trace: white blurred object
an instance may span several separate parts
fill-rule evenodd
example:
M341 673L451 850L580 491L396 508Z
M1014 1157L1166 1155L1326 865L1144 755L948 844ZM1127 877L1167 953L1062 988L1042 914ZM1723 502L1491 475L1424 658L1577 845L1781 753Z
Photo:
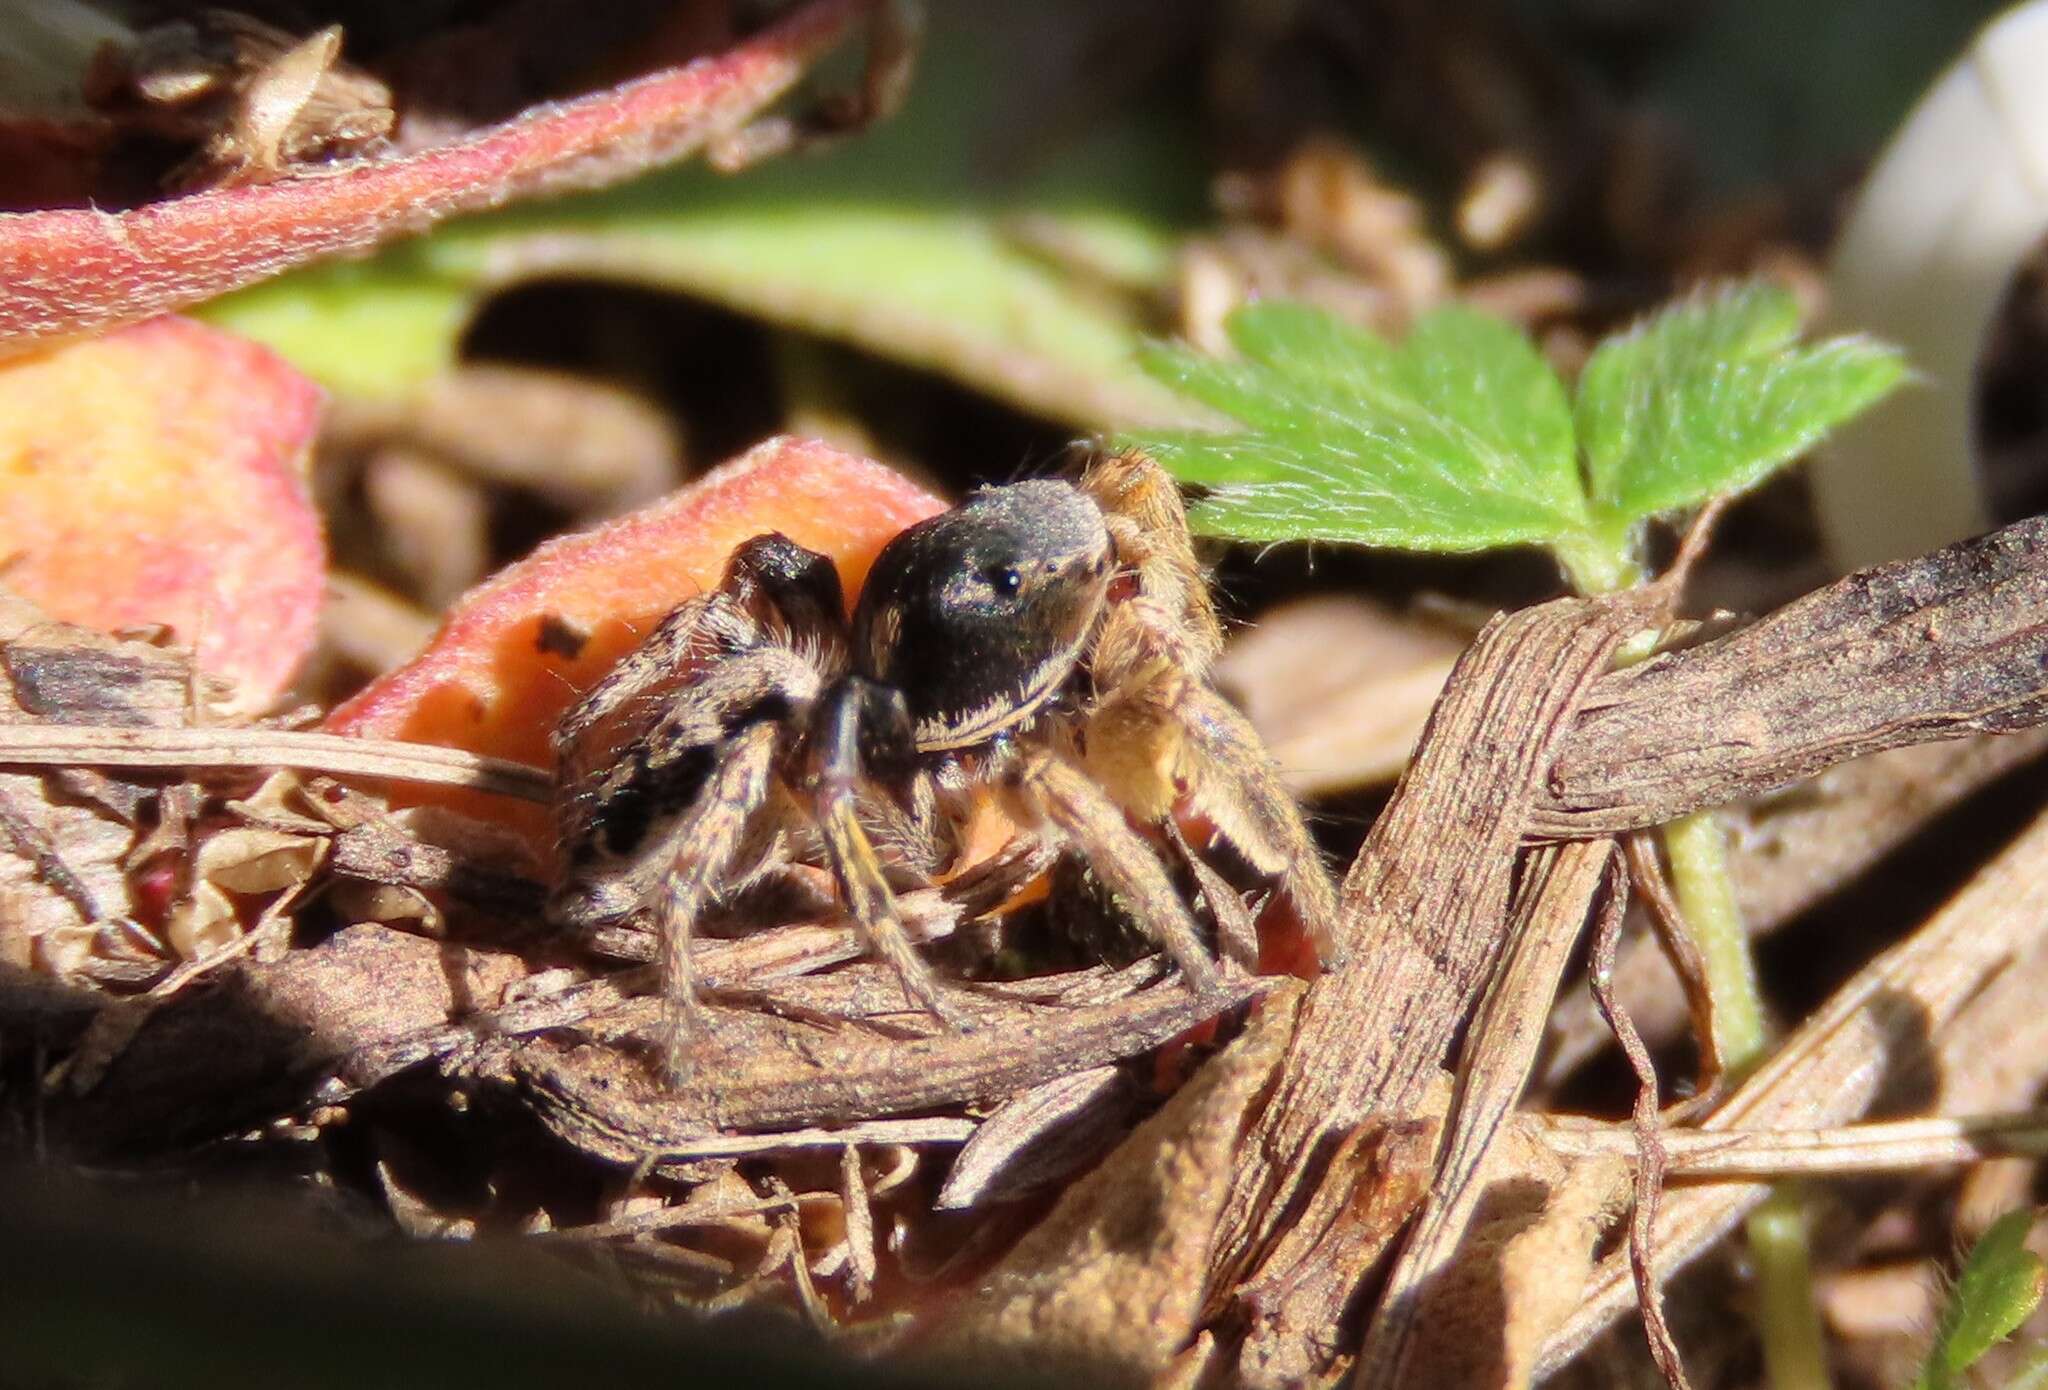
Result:
M1989 522L1975 465L1974 375L1983 342L2017 268L2048 229L2048 0L2031 0L1991 22L1919 102L1867 181L1836 249L1830 272L1829 317L1836 326L1868 331L1903 347L1918 378L1873 411L1842 429L1817 461L1812 479L1820 522L1834 561L1845 570L1930 550L1986 528Z

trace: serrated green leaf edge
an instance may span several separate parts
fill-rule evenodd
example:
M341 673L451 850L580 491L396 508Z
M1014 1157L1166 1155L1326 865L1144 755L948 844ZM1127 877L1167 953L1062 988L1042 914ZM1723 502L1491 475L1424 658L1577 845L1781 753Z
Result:
M1867 338L1847 335L1801 348L1797 305L1789 294L1765 282L1706 288L1600 344L1581 376L1573 399L1522 332L1465 306L1446 306L1423 317L1399 345L1314 307L1283 301L1253 302L1225 321L1237 358L1208 356L1181 345L1150 344L1139 359L1153 378L1247 426L1240 432L1157 431L1130 435L1184 481L1209 490L1190 510L1193 524L1210 533L1246 541L1324 540L1425 551L1469 552L1522 542L1548 545L1583 588L1626 583L1641 523L1751 487L1894 388L1906 373L1899 353Z
M1797 306L1790 296L1772 286L1750 284L1703 290L1604 339L1587 360L1578 379L1575 406L1576 436L1586 459L1589 490L1597 500L1618 496L1620 476L1629 459L1641 452L1640 428L1658 392L1676 376L1691 374L1698 360L1733 361L1788 347L1797 333Z
M1643 521L1748 489L1808 450L1832 428L1862 412L1897 386L1906 373L1898 351L1864 337L1846 336L1798 347L1799 313L1792 296L1772 285L1749 283L1703 290L1600 344L1579 377L1574 417L1592 503L1601 532L1618 538Z
M1316 309L1277 300L1246 306L1225 325L1240 358L1217 358L1175 345L1152 345L1139 360L1156 379L1249 427L1241 432L1154 431L1129 436L1185 481L1210 489L1191 509L1192 522L1204 531L1247 541L1318 539L1428 551L1473 551L1520 543L1548 543L1585 531L1588 519L1578 479L1569 399L1553 371L1523 335L1508 325L1464 306L1448 306L1425 316L1399 346Z

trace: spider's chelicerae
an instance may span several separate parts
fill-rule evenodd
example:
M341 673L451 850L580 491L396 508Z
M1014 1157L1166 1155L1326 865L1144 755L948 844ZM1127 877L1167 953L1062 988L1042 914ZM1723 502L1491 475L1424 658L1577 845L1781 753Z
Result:
M895 537L876 558L849 625L833 563L777 534L760 535L737 550L719 587L676 608L557 728L561 862L549 914L565 927L587 930L645 915L657 931L667 1004L667 1067L682 1070L694 998L687 943L704 907L792 855L814 853L832 870L847 910L920 1007L950 1019L943 993L908 939L892 886L921 881L956 856L974 799L990 792L1020 832L1076 848L1198 992L1215 984L1219 971L1160 855L1184 858L1208 902L1226 953L1242 957L1254 949L1244 906L1182 838L1179 820L1197 816L1289 896L1314 941L1326 948L1335 890L1293 800L1252 728L1208 683L1222 636L1174 482L1147 458L1131 452L1097 459L1075 483L1045 479L986 489Z

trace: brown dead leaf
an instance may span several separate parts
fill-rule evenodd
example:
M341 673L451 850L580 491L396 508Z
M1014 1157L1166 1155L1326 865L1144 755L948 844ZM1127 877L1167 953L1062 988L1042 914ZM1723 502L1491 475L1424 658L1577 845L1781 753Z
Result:
M1396 776L1405 762L1466 638L1443 627L1400 616L1375 603L1348 597L1320 597L1293 603L1260 616L1258 624L1235 637L1217 667L1218 678L1247 715L1297 793L1307 795L1337 791Z
M928 1322L933 1334L919 1349L974 1365L979 1376L997 1364L1043 1376L1048 1364L1066 1364L1098 1383L1105 1374L1121 1379L1147 1378L1166 1367L1194 1335L1213 1238L1247 1119L1271 1083L1274 1067L1291 1033L1301 987L1290 983L1271 993L1242 1036L1207 1064L1098 1168L1066 1192L1052 1211L965 1297Z
M1511 1121L1477 1178L1484 1195L1455 1253L1419 1291L1411 1319L1415 1331L1397 1384L1438 1387L1527 1387L1546 1339L1579 1305L1599 1241L1626 1210L1630 1188L1629 1164L1618 1155L1566 1164Z
M954 1162L933 1207L939 1210L961 1210L1015 1199L1056 1182L1087 1166L1126 1129L1138 1098L1128 1072L1111 1065L1056 1078L1004 1102L982 1124Z
M1251 1278L1232 1288L1223 1279L1235 1254L1224 1246L1211 1260L1209 1317L1235 1304L1249 1316L1251 1335L1231 1352L1236 1376L1247 1384L1290 1385L1335 1381L1349 1364L1344 1345L1355 1340L1359 1271L1373 1268L1406 1228L1427 1196L1450 1093L1449 1078L1439 1073L1409 1117L1395 1124L1366 1124L1334 1139L1323 1179ZM1335 1320L1324 1316L1330 1307L1342 1310Z
M309 881L325 855L326 841L320 836L263 827L237 827L209 835L200 846L193 866L197 879L237 894L263 894L299 888Z
M2048 749L2048 727L2003 735L1985 735L1892 750L1844 763L1799 786L1730 811L1729 871L1743 924L1754 937L1769 935L1885 857L1947 810ZM1690 1022L1686 996L1657 940L1644 934L1622 942L1614 987L1647 1044L1656 1050L1683 1036ZM1561 998L1552 1020L1540 1088L1552 1089L1613 1042L1611 1031L1586 991L1574 991Z
M682 482L684 448L673 416L642 396L598 380L519 364L461 363L421 384L415 394L399 400L344 398L330 405L322 442L343 455L356 455L399 444L435 457L482 484L534 492L581 520L597 519L651 502Z
M167 181L178 187L232 186L273 181L298 164L364 153L390 135L395 123L391 90L374 76L341 60L343 33L339 24L299 37L235 10L207 9L137 31L129 42L105 44L84 77L85 97L102 115L122 126L198 149Z
M636 999L579 1023L580 1043L545 1036L520 1045L506 1064L541 1118L565 1140L606 1161L631 1165L649 1157L688 1156L721 1130L766 1131L837 1125L1000 1100L1054 1077L1139 1055L1259 994L1275 983L1235 975L1211 996L1197 996L1173 979L1101 1004L1076 1002L1105 983L1157 979L1159 963L1149 960L1116 974L1098 970L955 994L953 1002L975 1026L953 1033L909 1005L891 968L863 961L829 974L794 978L753 989L743 1009L712 1004L692 1048L693 1073L674 1088L663 1083L648 1060L659 1013L656 999Z
M454 947L377 926L348 927L316 947L291 951L274 963L234 958L214 971L207 989L187 991L157 1007L89 1094L51 1102L51 1129L81 1153L163 1152L246 1128L297 1108L321 1079L340 1071L344 1092L358 1075L375 1079L434 1054L430 1042L452 1020L495 1007L529 968L517 955Z
M857 1305L872 1296L878 1270L875 1230L868 1186L857 1147L849 1144L842 1151L842 1180L841 1197L845 1228L844 1239L851 1273L850 1296Z
M80 796L58 776L0 772L0 964L33 967L62 979L129 979L161 969L148 934L133 924L128 859L138 840L132 810L151 792L132 786L127 797ZM54 621L21 596L0 587L0 724L20 725L82 719L129 727L161 727L185 724L196 701L217 697L221 688L196 677L183 657L145 642L110 637ZM125 817L108 801L132 808Z

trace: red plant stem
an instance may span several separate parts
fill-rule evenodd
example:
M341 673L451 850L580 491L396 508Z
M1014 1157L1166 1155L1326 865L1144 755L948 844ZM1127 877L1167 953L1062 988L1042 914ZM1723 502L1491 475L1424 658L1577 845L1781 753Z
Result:
M598 186L688 155L777 99L874 7L876 0L813 0L731 50L579 98L537 106L510 121L412 156L361 161L260 186L216 189L113 214L85 208L0 215L0 357L57 339L97 332L215 296L313 260L365 250L424 230L449 216L495 207L516 199Z

